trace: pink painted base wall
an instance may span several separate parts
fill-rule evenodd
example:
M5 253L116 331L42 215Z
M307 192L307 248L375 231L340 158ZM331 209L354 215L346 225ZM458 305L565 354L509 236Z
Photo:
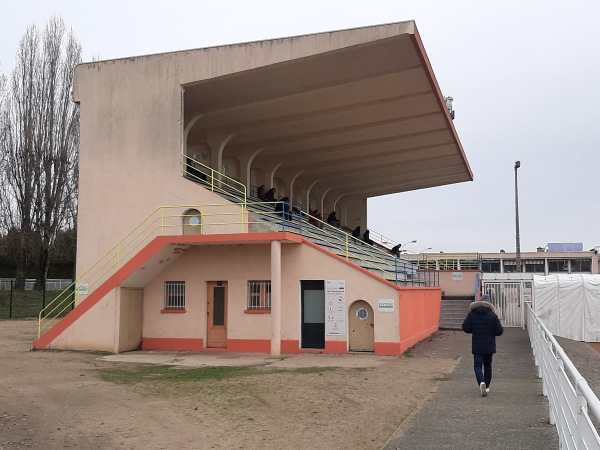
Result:
M403 353L412 346L439 330L439 325L441 305L441 290L438 288L414 288L400 290L400 333L399 352Z

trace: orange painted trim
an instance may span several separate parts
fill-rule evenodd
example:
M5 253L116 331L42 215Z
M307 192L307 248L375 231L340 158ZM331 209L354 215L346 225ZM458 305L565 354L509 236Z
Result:
M400 287L386 280L363 268L354 263L349 261L342 257L323 248L312 242L307 240L306 238L302 238L304 243L327 255L336 259L341 262L345 263L355 269L360 271L364 274L369 276L374 279L383 283L398 290L400 289Z
M401 344L397 342L375 342L375 355L392 356L397 356L403 353L401 349Z
M244 313L247 314L271 314L271 309L254 309L250 310L244 310Z
M164 309L159 312L162 314L179 314L188 312L186 310L186 309Z
M282 353L287 354L293 354L300 353L300 344L299 340L281 340L280 346L281 350Z
M204 350L204 343L202 338L152 338L144 337L142 340L142 349L145 350L174 351L188 351L199 352Z
M327 341L326 339L325 346L325 353L328 354L344 354L348 352L348 345L347 341Z
M270 339L227 339L227 352L243 352L266 353L271 353L271 343Z
M294 243L301 243L303 238L301 236L288 232L265 232L263 233L245 233L223 234L197 235L180 235L158 236L155 239L165 240L165 244L176 243L184 244L185 243L237 243L258 242L281 241L288 241Z

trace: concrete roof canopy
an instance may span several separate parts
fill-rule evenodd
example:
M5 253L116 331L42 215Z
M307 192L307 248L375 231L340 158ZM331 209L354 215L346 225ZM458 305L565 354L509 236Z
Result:
M333 196L359 199L473 180L473 176L415 25L413 21L283 39L293 46L296 40L311 39L330 41L338 34L364 32L359 39L349 39L347 45L320 46L314 53L251 69L190 83L184 86L184 113L188 124L191 118L200 117L189 130L188 143L203 142L207 134L215 130L231 136L223 150L222 158L253 158L252 167L277 169L276 176L285 180L296 179L295 184L305 186L316 185L315 189Z

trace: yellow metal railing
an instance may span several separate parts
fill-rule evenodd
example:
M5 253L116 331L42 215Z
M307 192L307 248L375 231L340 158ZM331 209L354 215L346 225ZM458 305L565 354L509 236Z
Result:
M182 171L186 177L204 185L213 192L229 195L245 205L247 198L247 189L245 185L238 180L228 176L194 159L188 155L181 153Z
M393 258L382 250L366 244L343 231L315 218L311 218L316 225L307 223L308 216L302 212L293 216L294 220L289 220L284 212L275 210L275 205L280 202L247 202L242 205L234 203L191 205L163 206L156 209L105 254L90 268L42 310L39 315L38 336L59 317L63 315L78 302L81 296L92 292L157 236L164 235L201 234L217 234L271 231L288 231L300 235L361 266L378 272L380 276L406 285L406 279L402 280L398 279L400 273L407 274L406 261ZM190 217L199 217L199 224L189 224Z

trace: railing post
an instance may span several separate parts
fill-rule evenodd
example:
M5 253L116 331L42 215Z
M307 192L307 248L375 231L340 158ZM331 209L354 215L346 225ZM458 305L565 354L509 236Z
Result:
M11 279L10 282L10 291L9 310L9 318L12 318L13 300L13 286L14 280Z
M345 256L348 261L349 259L349 238L348 233L346 233L345 238Z
M575 442L576 448L580 449L587 448L583 438L586 428L586 417L588 409L586 399L581 390L579 381L577 381L575 386L577 398L577 411L575 416L577 423L577 435L574 440Z
M164 235L164 208L161 208L161 235Z
M398 285L398 258L396 255L395 260L395 284Z

